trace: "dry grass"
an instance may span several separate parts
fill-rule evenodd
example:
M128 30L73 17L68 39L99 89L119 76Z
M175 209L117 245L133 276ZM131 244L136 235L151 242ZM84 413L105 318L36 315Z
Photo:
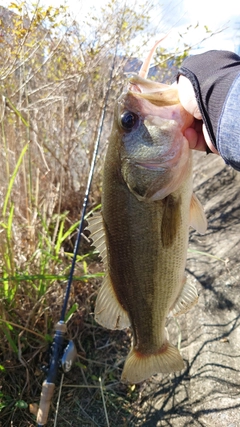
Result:
M96 279L86 282L76 281L73 285L70 304L77 302L79 307L68 322L68 337L73 339L77 348L78 356L74 366L70 372L64 376L63 386L60 392L61 398L57 422L57 426L106 426L106 413L111 426L120 426L129 425L133 413L131 404L138 398L138 388L122 385L120 381L122 365L130 344L130 337L128 332L110 332L104 330L94 322L92 314L95 296L98 285ZM28 405L38 403L41 390L41 386L45 376L40 368L48 363L48 345L45 337L41 337L42 331L52 331L54 322L58 320L61 306L63 286L59 283L51 287L45 304L40 303L35 313L33 326L29 326L28 330L20 324L29 323L29 316L23 309L21 314L25 321L18 321L18 327L15 328L18 354L14 355L6 346L1 353L3 367L1 389L3 395L1 404L6 405L1 412L1 426L29 426L34 426L35 415L30 414ZM49 416L48 427L53 426L61 376L60 372L58 378ZM93 263L92 268L96 269L98 264ZM55 310L51 310L54 304Z

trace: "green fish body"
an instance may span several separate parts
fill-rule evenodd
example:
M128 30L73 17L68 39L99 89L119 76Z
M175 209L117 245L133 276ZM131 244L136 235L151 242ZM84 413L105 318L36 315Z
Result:
M132 347L124 365L122 381L132 383L139 383L157 372L168 373L184 369L183 360L177 348L168 341L165 329L166 319L169 314L177 315L183 313L196 303L198 296L194 286L186 282L184 273L186 261L190 224L202 234L206 228L206 220L200 204L192 191L192 157L187 141L183 135L184 128L188 126L191 119L178 102L176 90L171 86L156 84L135 76L131 78L129 87L118 100L116 104L113 126L104 165L102 204L101 214L90 220L89 228L94 245L98 248L105 264L106 275L96 301L95 320L108 329L121 329L131 326L133 334Z

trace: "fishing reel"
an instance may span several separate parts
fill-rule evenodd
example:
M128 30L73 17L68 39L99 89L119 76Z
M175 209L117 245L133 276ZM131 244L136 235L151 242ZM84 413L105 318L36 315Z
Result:
M63 352L62 358L61 358L59 363L60 365L60 367L64 373L66 373L70 371L75 360L77 356L77 351L74 342L71 340L69 340L68 343Z
M42 427L46 424L49 411L50 405L54 390L58 370L61 369L63 373L69 372L77 355L77 351L75 346L72 340L66 340L67 327L64 321L60 321L56 325L55 329L55 333L52 344L50 350L49 359L49 363L47 367L45 367L45 371L47 371L47 379L43 382L41 396L38 410L37 415L37 423L38 427Z
M64 374L70 371L75 360L77 356L77 352L75 344L72 340L67 340L64 335L66 334L67 330L65 323L59 321L56 326L56 330L53 341L49 349L48 357L48 361L47 365L42 365L41 370L46 374L48 374L52 367L55 365L57 360L58 367Z

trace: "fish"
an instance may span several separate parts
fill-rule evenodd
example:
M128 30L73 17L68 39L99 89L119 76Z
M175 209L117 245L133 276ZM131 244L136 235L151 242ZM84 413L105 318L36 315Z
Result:
M125 383L137 384L158 373L168 374L172 372L181 371L184 367L183 359L178 349L170 343L166 329L166 323L169 316L177 316L186 312L197 302L198 294L194 284L185 279L185 271L190 225L202 234L206 231L207 223L203 209L193 190L192 154L183 131L192 123L193 117L184 110L179 101L176 84L168 85L149 80L147 76L150 62L156 48L157 42L146 59L138 75L132 75L115 105L113 123L103 169L103 180L101 212L88 219L88 228L90 236L104 263L105 275L96 300L95 311L95 320L103 327L114 330L132 327L132 344L124 364L121 380Z

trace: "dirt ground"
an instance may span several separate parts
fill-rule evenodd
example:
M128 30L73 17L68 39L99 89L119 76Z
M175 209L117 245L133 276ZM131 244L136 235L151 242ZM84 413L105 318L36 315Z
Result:
M182 337L181 344L181 351L185 361L185 370L178 375L164 376L157 376L145 386L141 398L142 405L137 411L133 426L157 427L161 426L182 427L188 426L215 427L240 427L240 263L240 174L225 165L222 159L215 155L211 154L207 156L203 153L194 153L194 184L195 192L202 203L208 220L208 232L203 236L198 235L195 231L191 231L187 268L189 280L195 280L199 293L199 303L185 315L179 317L179 321ZM169 327L170 338L175 336L175 342L179 334L176 323L172 322ZM204 252L204 254L195 253L197 251Z

